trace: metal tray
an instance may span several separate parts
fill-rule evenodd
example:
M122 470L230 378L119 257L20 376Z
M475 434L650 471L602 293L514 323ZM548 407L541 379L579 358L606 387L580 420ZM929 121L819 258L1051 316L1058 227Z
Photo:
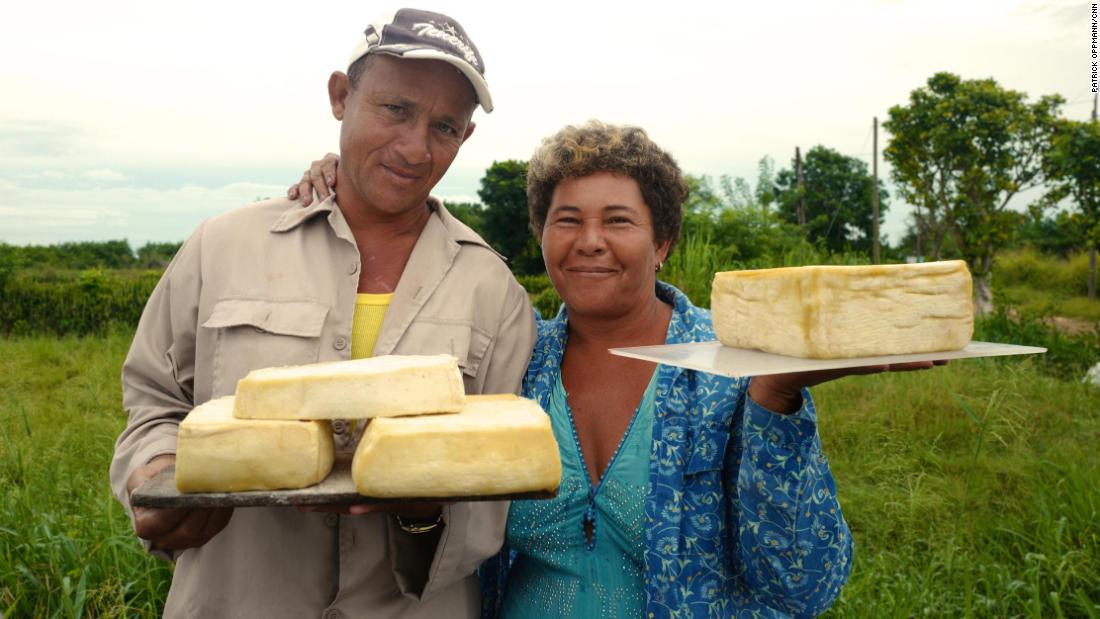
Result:
M164 508L197 508L275 506L415 503L437 503L482 501L549 499L557 495L558 490L494 495L436 497L380 498L362 496L356 492L350 471L351 457L342 455L337 457L332 472L320 483L304 488L287 490L195 493L181 493L175 488L175 467L167 467L137 489L131 496L133 506Z
M716 341L610 349L612 354L731 377L753 376L830 369L939 360L948 360L983 357L1045 353L1047 349L1039 347L972 341L963 349L952 351L839 359L808 359L791 357L754 350L727 347Z

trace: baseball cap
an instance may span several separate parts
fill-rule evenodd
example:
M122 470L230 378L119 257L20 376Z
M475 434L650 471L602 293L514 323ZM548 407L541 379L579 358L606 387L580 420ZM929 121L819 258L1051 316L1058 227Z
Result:
M432 59L447 62L459 70L473 86L480 106L487 113L492 111L493 105L484 74L484 64L476 47L456 20L443 14L415 9L404 8L369 24L358 40L348 63L349 66L367 54L380 53L408 59Z

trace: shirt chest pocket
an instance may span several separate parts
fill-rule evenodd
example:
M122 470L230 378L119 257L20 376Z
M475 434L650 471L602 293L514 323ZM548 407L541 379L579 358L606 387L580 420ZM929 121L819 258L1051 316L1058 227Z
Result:
M202 328L216 331L213 370L212 395L217 396L235 393L237 381L254 369L269 367L314 363L318 361L321 336L325 319L329 310L328 306L309 300L280 300L227 298L218 301Z
M706 421L691 429L689 433L688 459L685 470L686 475L696 475L710 472L719 471L723 468L727 445L729 440L730 430L728 425L720 421Z
M418 320L407 329L394 352L396 354L449 354L456 358L462 374L467 393L480 393L478 378L481 367L491 342L490 335L473 326L459 323Z

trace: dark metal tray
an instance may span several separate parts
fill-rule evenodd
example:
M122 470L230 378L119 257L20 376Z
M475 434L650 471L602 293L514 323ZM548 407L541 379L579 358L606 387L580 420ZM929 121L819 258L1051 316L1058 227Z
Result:
M351 460L350 456L338 456L331 473L320 483L301 489L244 491L238 492L181 493L175 488L175 467L167 467L137 489L131 496L133 506L164 508L243 507L269 506L328 505L415 503L437 503L479 501L551 499L557 495L558 490L494 495L434 497L379 498L363 496L356 492L350 469Z

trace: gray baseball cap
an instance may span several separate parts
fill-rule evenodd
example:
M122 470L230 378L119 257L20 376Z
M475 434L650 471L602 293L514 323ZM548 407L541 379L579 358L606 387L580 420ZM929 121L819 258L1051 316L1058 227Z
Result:
M357 42L348 63L349 66L367 54L377 53L412 59L432 59L447 62L460 71L473 86L479 104L487 114L493 110L492 100L484 76L484 63L476 47L456 20L443 14L415 9L404 8L370 23Z

